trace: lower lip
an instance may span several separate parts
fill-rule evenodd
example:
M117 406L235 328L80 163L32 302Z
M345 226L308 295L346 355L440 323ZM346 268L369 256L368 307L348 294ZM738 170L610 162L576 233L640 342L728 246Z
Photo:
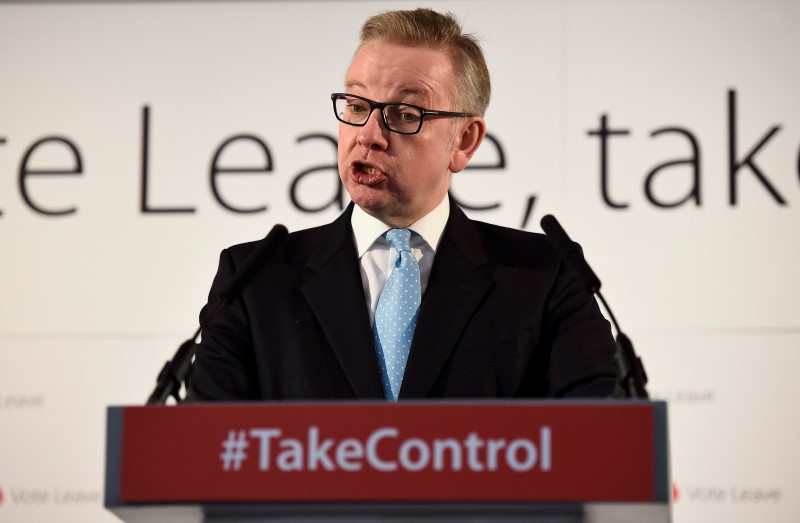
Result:
M385 180L385 176L381 173L371 174L364 173L362 170L352 169L352 179L357 183L362 185L373 186L377 185L381 183Z

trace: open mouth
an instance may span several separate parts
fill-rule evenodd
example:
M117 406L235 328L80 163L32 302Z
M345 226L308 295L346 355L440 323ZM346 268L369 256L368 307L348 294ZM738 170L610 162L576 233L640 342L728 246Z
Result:
M385 179L384 173L379 169L374 166L360 162L354 162L352 172L354 181L361 184L370 185L374 185L381 182Z
M359 167L360 171L366 174L371 175L379 174L380 171L377 169L375 167L363 164L359 164Z

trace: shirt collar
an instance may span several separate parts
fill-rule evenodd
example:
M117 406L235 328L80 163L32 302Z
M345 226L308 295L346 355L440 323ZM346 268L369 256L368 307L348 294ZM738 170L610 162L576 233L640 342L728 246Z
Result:
M369 250L378 238L387 231L390 227L368 214L356 204L353 210L351 221L359 259ZM446 196L439 205L426 215L408 227L422 238L431 248L435 253L449 217L449 200Z

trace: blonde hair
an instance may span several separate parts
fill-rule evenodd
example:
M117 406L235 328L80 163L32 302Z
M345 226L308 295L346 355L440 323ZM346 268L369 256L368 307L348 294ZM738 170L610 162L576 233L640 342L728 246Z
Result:
M455 83L452 95L457 107L453 110L483 116L490 100L491 88L489 72L479 43L473 35L463 33L461 25L451 13L442 14L427 8L420 8L415 10L403 10L387 11L371 17L363 25L361 31L361 41L356 53L367 43L378 40L410 47L425 47L437 49L447 49L451 55L455 79Z

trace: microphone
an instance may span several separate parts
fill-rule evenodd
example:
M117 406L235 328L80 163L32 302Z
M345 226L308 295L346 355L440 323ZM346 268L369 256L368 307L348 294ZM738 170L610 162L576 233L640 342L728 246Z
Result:
M580 251L553 215L545 215L541 221L541 225L551 243L559 255L576 276L583 285L590 293L594 294L598 292L601 286L601 282L588 264Z
M617 333L615 344L616 348L615 359L618 373L614 397L639 398L647 399L649 396L645 386L648 380L641 359L636 355L631 341L621 330L613 313L600 292L601 282L589 265L579 248L569 237L554 216L546 215L541 220L540 224L557 253L577 279L590 294L597 295L608 313Z
M257 272L263 265L267 258L288 235L288 231L286 227L280 224L276 224L265 238L261 240L229 282L221 291L217 302L200 320L200 330L206 325L208 320L215 314L218 309L235 301ZM199 334L199 330L195 337Z
M264 239L262 239L221 292L218 300L213 307L206 312L201 319L199 327L193 336L181 344L172 360L167 361L158 376L156 386L147 401L147 405L165 404L167 399L172 395L178 403L182 402L179 393L182 385L191 370L192 360L196 349L198 336L211 318L223 307L235 301L256 274L263 266L268 257L275 249L289 235L286 227L280 224L276 224Z

